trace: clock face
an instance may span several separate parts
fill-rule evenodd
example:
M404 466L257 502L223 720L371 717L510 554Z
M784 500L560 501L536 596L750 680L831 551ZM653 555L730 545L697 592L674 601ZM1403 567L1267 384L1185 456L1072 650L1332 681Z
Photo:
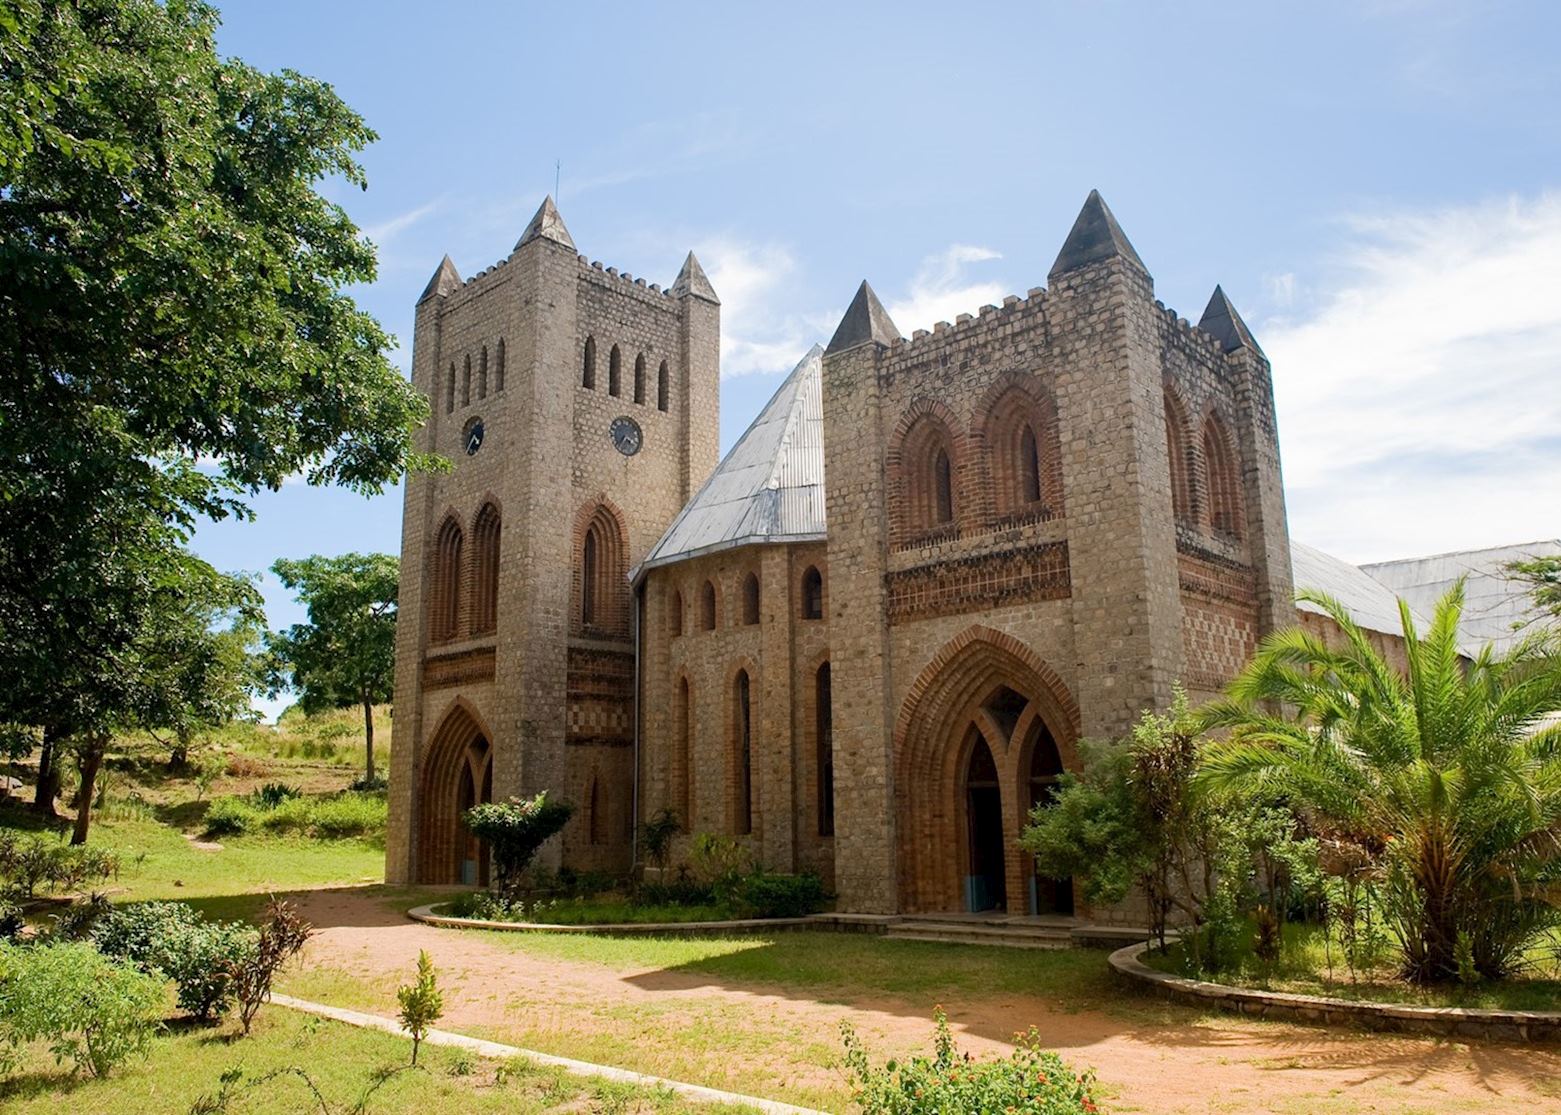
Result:
M473 418L467 422L463 430L462 441L465 451L468 456L474 455L481 448L484 437L484 424L480 418Z
M611 424L609 431L612 442L619 452L626 456L634 456L642 448L643 437L641 429L633 419L626 417L618 417Z

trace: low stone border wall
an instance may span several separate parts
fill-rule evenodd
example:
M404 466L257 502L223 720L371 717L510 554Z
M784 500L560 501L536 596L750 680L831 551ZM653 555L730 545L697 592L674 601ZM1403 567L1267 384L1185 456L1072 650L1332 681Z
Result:
M1368 1002L1242 988L1181 977L1149 967L1139 958L1151 945L1145 942L1117 949L1108 960L1118 976L1145 986L1163 997L1185 1003L1198 1004L1248 1016L1372 1030L1513 1041L1561 1041L1561 1012L1536 1012L1454 1008Z
M436 903L424 905L408 911L408 916L417 921L441 927L558 934L600 934L654 936L720 936L745 933L794 931L808 929L882 934L891 919L850 915L820 914L797 918L741 919L717 921L650 923L559 924L500 921L458 917L434 913Z

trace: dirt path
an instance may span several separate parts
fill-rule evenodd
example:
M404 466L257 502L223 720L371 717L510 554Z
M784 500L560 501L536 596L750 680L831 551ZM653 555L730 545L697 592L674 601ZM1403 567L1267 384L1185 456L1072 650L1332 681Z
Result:
M839 1001L815 1001L779 990L661 968L623 970L514 952L475 935L410 923L374 900L347 891L321 891L301 897L302 912L320 927L305 956L308 969L405 978L421 949L429 949L444 975L447 1029L647 1071L753 1093L756 1077L772 1097L799 1103L840 1087L840 1070L832 1066L840 1023L848 1019L875 1049L892 1054L928 1047L929 1028L924 1005L858 995ZM1008 996L982 1002L945 1003L963 1048L979 1053L1004 1047L988 1036L1037 1027L1044 1041L1076 1066L1093 1066L1115 1112L1460 1112L1561 1111L1561 1051L1554 1047L1452 1042L1218 1018L1167 1025L1099 1011L1065 1011L1038 997Z

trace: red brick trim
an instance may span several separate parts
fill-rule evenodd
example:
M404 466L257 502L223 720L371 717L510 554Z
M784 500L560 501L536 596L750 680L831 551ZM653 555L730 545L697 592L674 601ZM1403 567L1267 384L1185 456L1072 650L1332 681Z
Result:
M494 737L481 714L466 697L455 697L427 745L420 772L418 793L414 800L414 876L420 883L459 883L460 853L466 836L459 817L461 775L475 759L471 749L478 739L486 740L487 748L480 761L485 770L485 786L477 786L477 800L491 800L492 761L495 749Z
M963 521L969 456L962 425L949 407L934 399L922 398L913 401L903 413L888 444L885 460L888 511L894 545L905 545L930 534L956 536ZM931 474L933 454L941 446L949 457L952 520L944 525L933 521L928 510L934 499Z

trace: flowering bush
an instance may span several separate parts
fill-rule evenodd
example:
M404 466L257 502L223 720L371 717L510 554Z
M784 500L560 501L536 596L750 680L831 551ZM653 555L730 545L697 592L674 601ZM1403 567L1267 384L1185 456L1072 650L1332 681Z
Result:
M463 815L464 824L475 836L488 842L496 870L496 889L501 897L510 898L516 882L542 844L562 829L573 812L572 805L549 800L545 791L529 799L512 798L508 803L482 803L467 810Z
M847 1064L856 1086L854 1097L864 1115L962 1115L976 1112L997 1115L1075 1115L1099 1111L1090 1094L1094 1074L1073 1072L1055 1053L1042 1049L1036 1030L1016 1037L1017 1047L1007 1058L980 1062L956 1053L945 1013L939 1007L935 1013L936 1033L933 1057L917 1056L898 1062L891 1060L881 1068L874 1066L849 1023L841 1024Z

